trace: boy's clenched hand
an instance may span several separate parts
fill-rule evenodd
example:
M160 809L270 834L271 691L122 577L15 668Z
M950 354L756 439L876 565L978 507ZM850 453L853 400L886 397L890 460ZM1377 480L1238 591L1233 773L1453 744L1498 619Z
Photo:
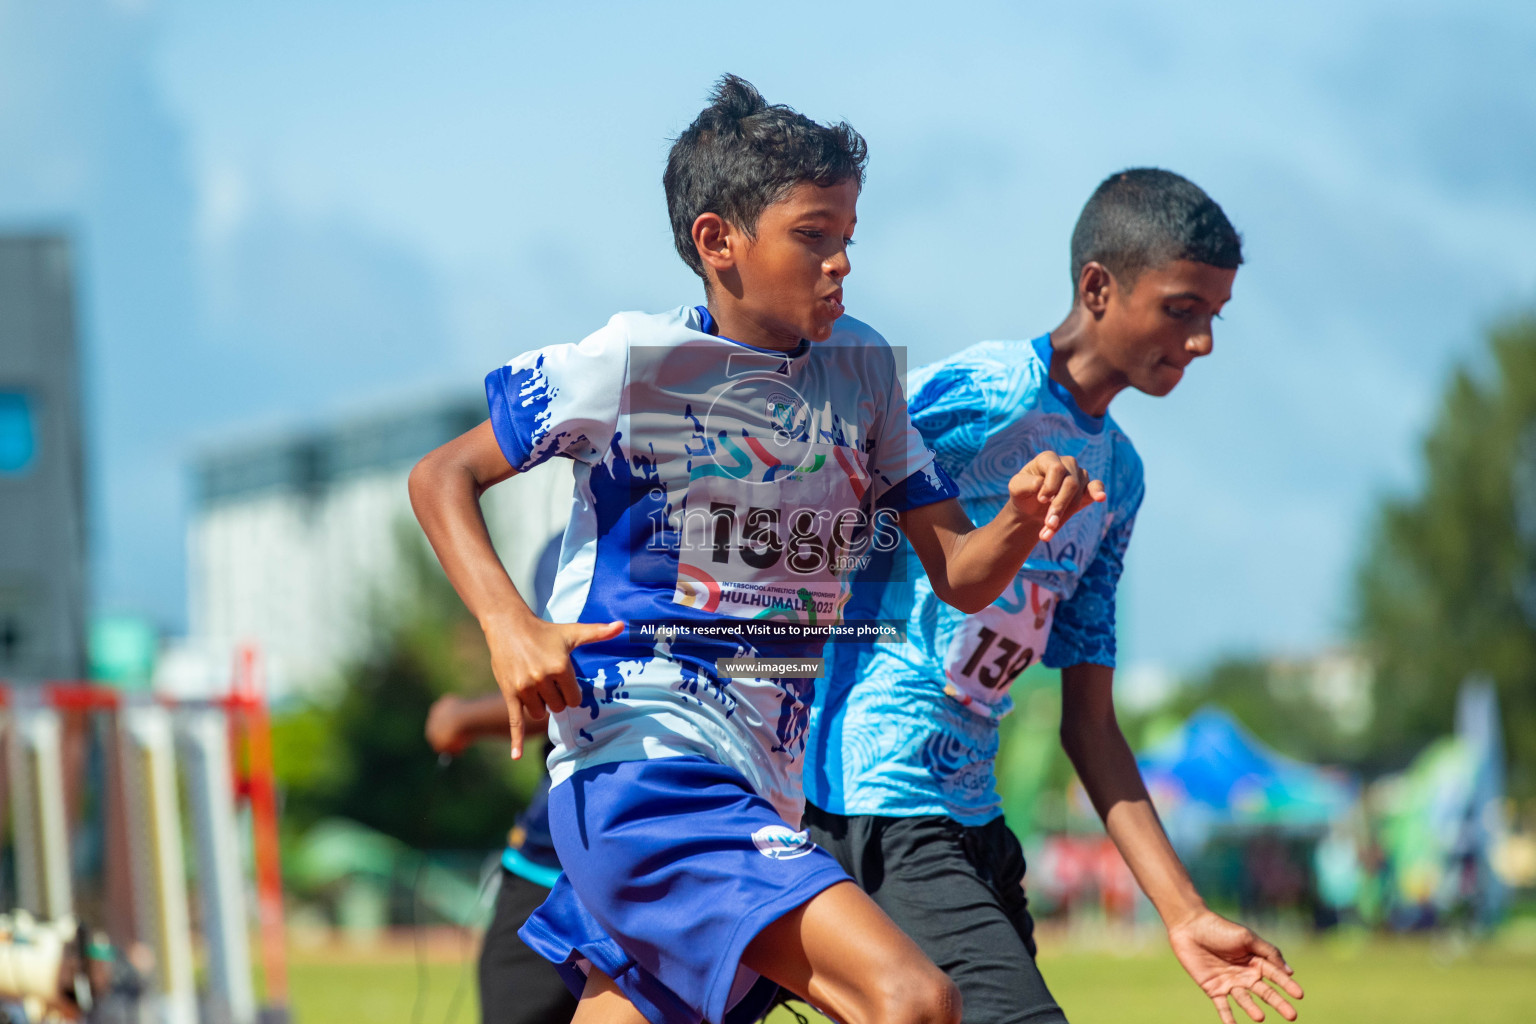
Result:
M530 617L511 623L498 620L485 625L484 629L492 660L493 674L506 702L510 724L511 758L520 758L523 750L524 722L543 722L551 711L560 711L581 705L581 696L571 659L571 651L582 645L614 638L624 630L623 622L557 624Z
M435 752L457 757L473 739L473 734L465 728L461 712L464 701L455 694L447 694L435 701L429 709L424 731L426 739Z
M1090 504L1108 500L1102 481L1089 479L1087 474L1072 456L1059 456L1051 451L1044 451L1032 458L1009 482L1010 500L1016 510L1028 520L1041 522L1038 539L1048 541L1067 519Z

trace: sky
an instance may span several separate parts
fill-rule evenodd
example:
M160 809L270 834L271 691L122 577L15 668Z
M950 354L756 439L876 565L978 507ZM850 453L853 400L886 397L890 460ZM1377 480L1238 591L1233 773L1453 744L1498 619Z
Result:
M1352 577L1378 500L1415 486L1419 447L1449 369L1478 355L1483 330L1536 296L1536 4L1391 2L1256 4L1027 4L610 4L196 3L0 0L0 231L67 231L76 247L88 447L94 607L149 616L172 633L185 627L189 460L215 445L437 395L478 391L484 372L522 350L582 337L620 309L660 310L699 300L698 282L673 253L659 181L667 148L726 70L818 119L851 121L871 145L846 303L919 365L986 338L1032 338L1060 322L1071 298L1066 243L1080 207L1099 180L1124 166L1167 166L1204 186L1243 234L1246 260L1208 358L1165 400L1127 393L1111 409L1144 457L1148 486L1120 593L1122 664L1188 671L1222 654L1306 654L1348 639Z

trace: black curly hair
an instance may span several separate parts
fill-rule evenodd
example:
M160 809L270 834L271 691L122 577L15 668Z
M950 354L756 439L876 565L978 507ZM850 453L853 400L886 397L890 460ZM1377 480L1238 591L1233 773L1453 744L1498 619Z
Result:
M770 105L748 81L728 73L717 82L710 103L673 143L663 180L677 252L701 278L706 274L692 239L693 222L703 213L713 212L752 236L762 211L803 181L826 187L854 179L862 186L868 149L862 136L846 123L821 125L785 105Z

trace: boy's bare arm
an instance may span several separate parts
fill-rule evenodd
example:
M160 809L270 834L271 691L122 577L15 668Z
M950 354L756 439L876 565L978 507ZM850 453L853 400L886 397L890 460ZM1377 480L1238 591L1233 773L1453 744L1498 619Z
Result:
M1262 998L1288 1020L1296 1020L1296 1012L1277 989L1298 1000L1303 994L1278 949L1249 930L1208 910L1171 845L1152 804L1133 755L1118 725L1112 698L1113 668L1081 663L1062 670L1061 742L1110 836L1166 925L1171 945L1180 963L1213 1001L1224 1024L1233 1024L1229 995L1255 1020L1261 1019L1253 997Z
M467 607L483 624L488 616L516 610L533 617L496 556L478 501L486 489L515 475L495 439L489 420L428 454L411 470L408 485L412 508L447 575Z
M981 527L974 526L956 498L903 512L899 523L919 557L937 597L967 614L984 609L1006 590L1038 541L1049 539L1076 511L1107 498L1101 481L1090 480L1072 457L1043 451L1010 480L1010 499L993 520Z
M584 643L611 638L622 631L622 624L551 624L534 615L516 589L494 550L479 504L479 497L486 489L514 475L487 421L428 454L413 469L408 480L412 507L452 585L484 631L492 658L493 671L506 703L513 758L522 756L524 721L543 721L549 712L579 705L581 699L569 652Z
M430 707L424 729L426 739L437 753L456 756L475 740L506 734L510 724L506 700L498 693L468 698L449 693L437 699Z

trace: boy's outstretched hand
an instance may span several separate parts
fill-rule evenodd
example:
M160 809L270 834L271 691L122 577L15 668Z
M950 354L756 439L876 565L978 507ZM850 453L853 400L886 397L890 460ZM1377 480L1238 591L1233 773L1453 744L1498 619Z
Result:
M1038 539L1048 541L1067 519L1090 504L1108 500L1102 481L1091 480L1074 458L1046 451L1034 457L1009 482L1010 500L1020 513L1032 519L1044 518ZM1041 505L1048 505L1042 518Z
M1242 925L1232 922L1209 910L1202 910L1184 922L1169 929L1169 938L1173 951L1183 967L1213 1002L1223 1024L1236 1024L1228 1002L1229 995L1255 1022L1264 1021L1265 1014L1255 1001L1255 996L1265 1001L1288 1021L1296 1021L1297 1013L1280 991L1298 1001L1304 994L1278 949Z
M491 656L493 673L506 703L510 723L511 757L518 760L523 752L524 722L543 722L551 711L556 712L581 705L581 697L570 655L575 648L586 644L615 638L625 629L623 622L555 624L529 616L516 621L485 626L485 633Z

